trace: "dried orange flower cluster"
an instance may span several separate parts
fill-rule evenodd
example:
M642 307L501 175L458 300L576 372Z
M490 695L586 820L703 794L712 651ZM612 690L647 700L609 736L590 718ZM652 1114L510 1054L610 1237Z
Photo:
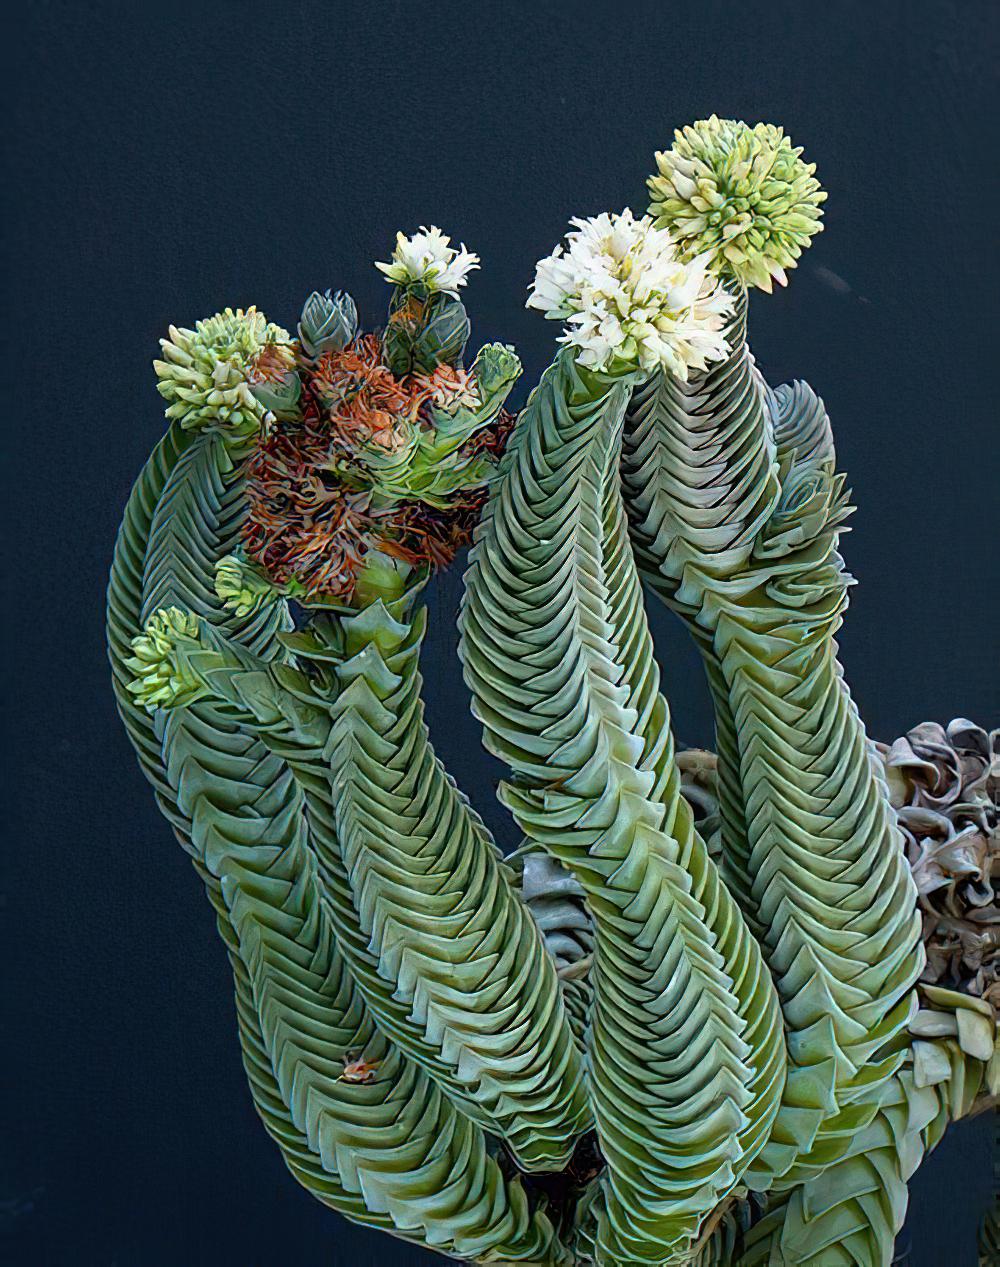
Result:
M442 364L430 373L395 377L385 364L378 334L358 334L343 350L326 351L313 362L300 355L298 367L303 388L293 420L276 420L262 431L248 468L247 497L249 512L243 535L247 554L276 582L305 597L348 601L368 550L374 548L418 566L444 567L469 540L486 498L486 486L462 490L445 511L422 502L382 496L376 463L408 449L424 430L433 429L430 410L478 403L474 381L465 370ZM458 455L487 451L499 457L513 421L503 410L494 423L476 433ZM255 377L266 380L278 366L257 366Z
M361 334L345 350L325 352L319 359L312 374L312 386L318 402L325 409L333 430L350 451L369 444L388 453L400 450L410 442L414 427L420 425L420 409L428 402L442 408L461 403L475 403L477 397L467 371L442 364L429 374L411 373L398 380L383 362L381 340L377 334Z

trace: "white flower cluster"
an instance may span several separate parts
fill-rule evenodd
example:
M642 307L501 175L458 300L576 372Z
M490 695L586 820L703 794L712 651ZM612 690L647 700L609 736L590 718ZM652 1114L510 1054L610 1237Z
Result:
M450 245L451 239L434 225L429 228L422 226L419 232L408 238L401 232L397 233L396 247L390 262L376 262L376 266L393 283L421 282L430 291L437 291L456 297L459 288L466 284L468 272L479 267L479 257L465 248L464 244L457 250Z
M560 341L579 348L578 364L597 371L639 368L650 371L663 367L685 382L691 370L704 370L710 362L723 359L728 351L723 331L734 302L708 271L706 257L685 262L679 259L675 243L667 231L655 228L649 216L636 220L628 208L619 215L609 214L570 221L576 228L567 234L568 249L561 246L538 264L527 306L541 310L548 319L565 319L567 328Z

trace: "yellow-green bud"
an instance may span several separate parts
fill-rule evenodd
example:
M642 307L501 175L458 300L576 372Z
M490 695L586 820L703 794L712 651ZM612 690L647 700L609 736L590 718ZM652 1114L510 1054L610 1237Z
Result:
M815 165L806 163L781 128L761 123L752 127L741 121L721 120L714 115L676 132L673 148L656 154L658 173L648 179L651 198L649 211L658 227L667 228L687 258L707 254L711 268L720 275L771 292L772 282L787 283L785 270L794 266L813 235L821 230L821 205L826 196L815 176Z
M152 713L158 708L169 708L191 702L200 693L201 685L197 678L185 667L176 654L178 644L183 641L196 642L199 636L199 622L198 617L175 607L158 610L147 623L142 634L131 640L132 655L125 663L136 675L127 687L139 703Z
M166 417L179 420L186 429L216 426L241 436L255 436L267 409L250 388L259 359L282 362L281 369L290 369L295 362L289 334L251 307L245 311L228 309L196 324L194 331L170 327L168 339L161 340L162 359L154 361L159 393L169 402Z
M226 608L242 618L277 600L279 592L267 579L238 555L229 555L219 560L215 568L215 592Z

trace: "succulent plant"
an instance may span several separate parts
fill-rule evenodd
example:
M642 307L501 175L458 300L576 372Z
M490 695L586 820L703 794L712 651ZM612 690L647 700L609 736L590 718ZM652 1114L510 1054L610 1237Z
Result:
M819 188L779 130L711 120L683 133L661 172L662 224L624 214L574 221L568 243L539 265L529 304L566 324L561 348L515 421L502 407L521 369L512 348L490 344L464 369L469 320L457 294L477 258L433 228L400 239L383 271L393 287L386 331L365 333L345 292L310 295L294 342L256 313L227 313L172 336L157 367L170 424L128 499L107 595L109 645L117 707L159 803L203 881L232 962L244 1064L257 1110L295 1178L333 1211L461 1261L563 1267L888 1266L914 1169L953 1121L995 1103L1000 1091L996 973L997 739L967 721L917 727L887 749L869 741L835 656L849 585L838 542L849 508L824 405L805 383L769 387L746 348L747 283L764 287L816 231ZM499 793L524 841L506 858L434 752L423 720L420 657L428 622L423 583L471 540L459 650L486 746L508 771ZM686 623L701 653L715 709L718 754L677 749L644 609L643 581ZM697 198L723 197L726 234L700 214Z
M919 724L882 751L892 799L919 897L927 961L921 980L955 989L984 1000L1000 1014L1000 730L990 732L960 717L944 727L936 723Z
M314 360L325 352L338 352L343 350L355 336L358 326L358 312L353 298L344 291L331 292L327 290L322 293L315 291L305 300L298 326L298 339L303 356Z
M215 565L214 591L217 597L226 609L234 612L237 617L249 616L264 606L277 601L282 592L259 569L250 564L241 551L221 558Z
M1000 1261L1000 1198L998 1198L990 1212L986 1216L981 1226L978 1239L979 1257L979 1267L993 1267L996 1262Z

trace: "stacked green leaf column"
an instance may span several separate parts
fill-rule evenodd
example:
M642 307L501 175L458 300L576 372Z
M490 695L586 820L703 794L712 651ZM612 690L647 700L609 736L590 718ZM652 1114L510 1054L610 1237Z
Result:
M206 451L219 453L219 435L185 432L176 421L154 450L132 490L117 541L108 590L108 641L118 708L147 777L156 791L158 803L205 881L234 970L239 1023L245 1063L254 1100L269 1132L279 1143L290 1167L301 1181L350 1217L365 1218L364 1205L359 1193L352 1199L324 1169L282 1101L264 1039L247 969L239 955L239 944L218 880L206 867L202 857L207 826L216 818L206 800L196 797L182 808L178 787L171 781L163 759L163 715L155 717L137 704L127 688L135 673L128 665L132 639L141 633L144 583L147 576L165 593L150 565L149 547L155 518L161 533L164 514L180 488L179 458L193 447L196 460L188 468L202 466ZM237 754L229 753L229 785L217 790L234 819L247 815L250 838L267 826L253 812L268 788L254 775L260 764L252 760L240 770ZM202 709L198 728L204 740L204 783L219 773L216 751L235 735L231 720L219 717L217 728ZM199 773L190 759L184 771L189 787ZM182 597L195 600L200 584ZM232 780L233 773L252 777ZM228 457L224 464L231 471L234 466Z
M366 1218L359 1195L352 1199L322 1167L320 1160L293 1122L278 1089L261 1030L247 970L239 956L238 943L218 882L197 859L197 848L192 840L193 822L177 805L176 795L165 776L158 733L151 714L137 706L127 687L133 675L126 663L131 651L131 640L141 628L142 589L150 527L161 496L180 456L196 438L173 422L146 463L130 495L116 545L109 586L107 628L114 687L119 710L143 771L155 790L159 806L172 825L181 844L194 859L216 913L220 934L227 945L235 979L237 1012L245 1066L255 1104L269 1134L278 1142L290 1170L315 1195L351 1217ZM241 791L242 801L251 805L257 793L252 784Z
M599 376L580 369L565 350L544 376L519 419L472 553L463 608L461 655L487 744L515 773L501 792L523 831L567 866L583 886L594 921L595 951L587 1056L598 1135L607 1166L594 1202L593 1253L601 1264L678 1262L689 1250L707 1214L734 1187L766 1140L784 1081L784 1051L776 997L759 953L695 831L674 761L667 706L661 694L621 505L618 471L621 426L633 379Z
M723 874L752 929L760 936L749 876L746 811L740 776L738 743L726 685L712 651L712 631L697 620L703 584L740 570L777 497L776 457L772 438L762 422L762 396L745 343L747 295L736 292L736 310L727 333L734 354L682 385L663 373L650 376L636 386L626 414L622 471L633 544L642 577L685 618L703 653L715 711ZM682 589L681 582L694 570L695 586Z
M287 850L238 891L230 906L238 932L250 921L240 952L261 982L252 1000L275 1046L272 1056L282 1096L322 1161L328 1184L333 1176L363 1197L362 1209L442 1252L480 1261L518 1261L560 1264L566 1257L547 1218L531 1212L519 1184L505 1181L485 1148L484 1134L377 1028L338 948L335 919L319 884L313 854L293 858ZM319 853L331 851L329 779L319 765L317 779L310 778L308 752L322 752L328 719L305 701L307 678L290 666L271 666L205 629L199 635L176 640L173 664L198 693L274 754L288 753L291 767L306 791L311 841ZM371 1072L354 1084L344 1076L349 1061L363 1061ZM226 897L231 868L221 879Z
M919 1012L914 1032L926 1031L937 1036L898 1042L904 1056L899 1073L888 1083L873 1121L854 1135L839 1158L821 1172L775 1197L769 1211L742 1236L739 1258L721 1260L748 1267L882 1267L893 1261L895 1238L903 1224L908 1200L907 1184L925 1157L939 1142L949 1124L968 1115L984 1086L992 1085L989 1065L995 1038L995 1020L991 1008L980 1000L931 987L931 1006Z
M317 869L305 837L301 792L281 757L271 752L228 705L199 692L180 708L148 715L131 699L126 683L136 675L136 658L127 663L130 640L142 632L144 615L164 605L179 607L267 660L288 620L281 603L241 620L224 611L213 593L214 565L236 545L242 512L242 446L217 428L182 433L174 424L149 461L130 498L115 554L109 591L109 643L119 708L160 803L205 880L233 963L244 1058L256 1104L293 1173L321 1200L351 1218L391 1230L450 1254L479 1260L560 1263L565 1256L545 1215L533 1214L519 1185L506 1181L487 1150L485 1136L378 1032L336 946L332 918L317 881ZM376 1067L373 1079L359 1084L342 1079L346 1059L364 1055Z
M300 662L315 665L311 678L286 679L269 697L292 724L262 731L267 742L279 745L306 792L319 856L340 946L383 1034L425 1068L467 1115L505 1140L525 1168L539 1170L562 1169L590 1119L580 1054L562 1002L554 964L486 828L435 757L423 723L418 660L427 620L423 608L408 617L409 598L387 603L378 598L365 609L335 618L321 615L292 640ZM303 708L309 711L310 728L302 730Z
M872 1119L902 1056L892 1042L903 1033L912 1009L911 992L922 965L916 898L881 772L838 667L834 637L844 611L848 581L836 548L839 525L847 512L842 479L834 474L829 433L812 395L803 386L768 394L745 345L745 293L732 329L730 357L684 384L663 375L635 396L629 412L623 469L634 542L644 575L688 621L704 654L716 707L726 872L764 946L778 989L788 1035L790 1067L785 1099L771 1143L747 1178L762 1188L779 1175L789 1184L836 1159Z

